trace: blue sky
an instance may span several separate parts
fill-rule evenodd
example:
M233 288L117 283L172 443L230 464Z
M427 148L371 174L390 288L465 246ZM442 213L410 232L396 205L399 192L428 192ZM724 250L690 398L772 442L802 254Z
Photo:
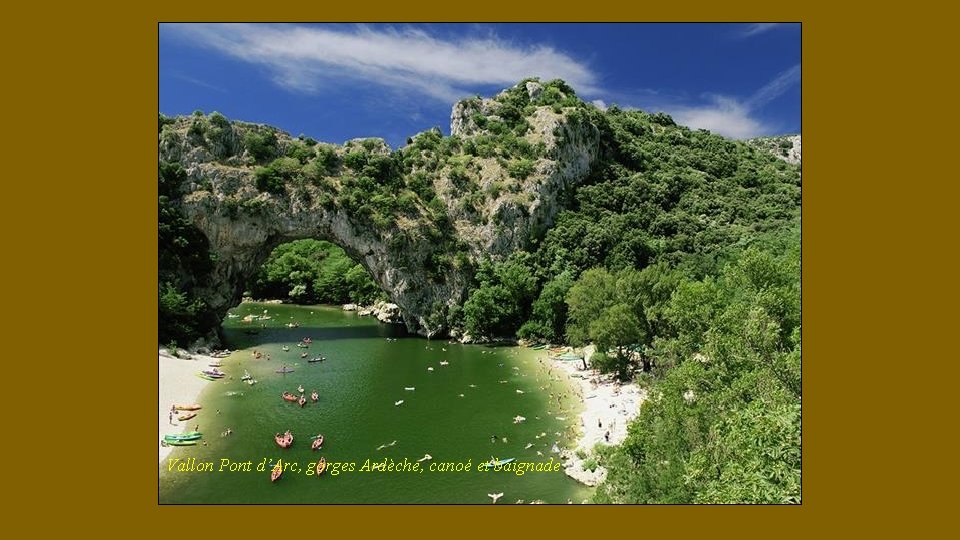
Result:
M473 95L490 96L528 76L565 79L584 100L607 106L669 112L679 123L736 138L800 132L800 25L759 23L718 24L536 23L498 24L161 24L159 30L159 110L169 115L219 111L232 119L266 123L295 135L302 134L334 144L356 137L383 137L395 149L409 136L435 126L449 134L449 114L455 100Z

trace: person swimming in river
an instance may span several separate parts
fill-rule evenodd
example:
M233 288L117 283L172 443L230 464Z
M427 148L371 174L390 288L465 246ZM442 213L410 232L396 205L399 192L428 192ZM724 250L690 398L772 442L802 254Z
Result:
M494 443L498 439L497 435L493 434L495 435L491 435L491 442Z

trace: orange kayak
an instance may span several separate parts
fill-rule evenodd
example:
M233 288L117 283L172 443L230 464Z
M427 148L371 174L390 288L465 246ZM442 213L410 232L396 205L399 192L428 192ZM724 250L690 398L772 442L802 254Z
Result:
M316 474L318 477L325 471L326 467L326 461L324 457L321 457L319 461L317 462L316 467Z
M197 416L197 412L190 412L188 413L179 415L177 420L184 421L189 420Z
M274 482L282 476L283 470L279 459L277 463L271 472L271 482Z

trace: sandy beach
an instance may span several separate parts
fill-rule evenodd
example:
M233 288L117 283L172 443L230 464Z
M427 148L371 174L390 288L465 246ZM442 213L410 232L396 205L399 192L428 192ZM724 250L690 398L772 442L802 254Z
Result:
M595 485L604 479L607 472L600 466L593 472L583 470L582 466L583 460L576 456L576 451L581 450L588 453L598 444L615 445L620 443L626 438L628 423L638 415L640 405L646 397L646 392L640 389L635 383L623 384L615 381L612 374L598 375L591 369L583 370L581 361L551 359L552 365L567 373L578 392L583 404L583 409L580 415L580 435L575 450L563 453L566 459L565 470L568 475L577 480L588 485ZM586 348L585 353L588 360L594 349L590 346Z
M198 416L186 422L178 421L175 414L171 424L169 416L172 404L195 404L202 389L209 382L196 376L197 372L208 368L208 364L213 361L213 357L195 354L179 353L189 358L179 358L171 356L165 349L160 349L158 357L159 368L159 416L157 444L159 448L159 463L163 461L173 448L159 445L164 435L182 432L202 421L204 410L199 411Z

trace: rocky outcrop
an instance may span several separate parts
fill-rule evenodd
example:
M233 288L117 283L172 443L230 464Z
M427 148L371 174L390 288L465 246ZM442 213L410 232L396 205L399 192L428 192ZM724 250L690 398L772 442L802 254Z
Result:
M375 315L380 322L391 324L397 324L402 322L402 316L398 305L391 303L385 303L385 302L375 307L376 311Z
M403 320L402 314L399 306L395 304L382 301L378 301L374 305L366 307L359 306L355 304L348 304L343 306L344 311L356 311L359 316L371 316L377 318L380 322L388 324L402 324ZM349 307L353 309L346 309Z
M780 159L792 164L802 164L801 139L801 135L791 135L768 137L762 137L748 140L747 142L756 147L769 152Z
M193 286L192 292L222 316L238 302L249 281L276 245L300 238L326 239L340 246L369 272L395 306L377 311L388 321L403 321L409 331L432 337L447 331L447 310L465 301L475 262L483 257L501 258L522 247L552 224L562 192L588 174L599 148L599 130L571 108L539 106L527 118L530 128L523 137L527 144L543 149L520 179L504 168L505 159L458 156L470 163L472 179L487 196L479 206L466 211L451 178L452 165L444 164L431 181L453 224L451 244L465 251L465 261L436 272L437 240L422 226L426 218L402 216L387 224L377 224L336 202L346 174L343 167L310 181L285 181L277 191L258 184L266 161L256 155L254 146L246 142L252 137L274 137L280 156L297 155L290 149L305 148L314 160L322 148L331 149L341 158L357 152L389 156L390 149L382 139L356 139L339 146L315 143L312 147L278 130L260 125L208 119L205 125L197 115L169 120L161 129L159 140L160 161L179 164L187 173L175 202L188 221L207 237L213 266L210 277ZM464 142L485 132L479 123L495 122L500 104L495 100L474 98L455 104L451 118L451 133ZM524 82L524 88L531 97L543 91L539 82ZM302 165L293 158L282 157L273 163L278 167ZM429 215L424 200L414 206L421 216Z

